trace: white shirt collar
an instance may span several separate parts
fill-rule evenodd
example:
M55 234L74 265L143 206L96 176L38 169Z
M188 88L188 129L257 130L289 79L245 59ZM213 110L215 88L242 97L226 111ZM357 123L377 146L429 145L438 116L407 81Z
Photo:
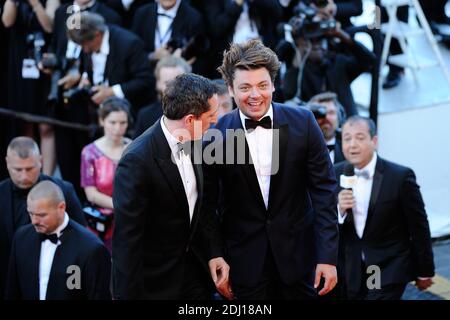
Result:
M373 178L375 171L376 164L377 160L377 154L375 151L371 160L366 166L361 169L359 169L355 168L355 172L363 171L364 170L368 171L370 179L371 178Z
M58 237L58 239L61 235L61 231L65 229L67 226L69 222L69 217L66 211L65 213L63 223L59 226L57 228L54 233L56 233Z
M160 121L162 129L171 150L176 152L178 149L178 144L180 141L173 136L170 132L166 126L164 122L165 116L162 116Z
M266 113L259 119L257 120L260 120L266 116L269 116L272 122L272 128L273 126L273 108L271 103L270 106ZM248 131L244 128L246 128L245 123L245 119L250 119L250 117L246 116L240 109L239 111L239 115L241 120L242 126L243 127L245 131Z
M325 143L328 145L335 145L336 143L336 138L334 137L332 138Z
M178 8L179 8L181 1L182 0L177 0L175 6L168 10L166 10L161 6L159 2L158 3L157 8L158 6L157 13L161 14L165 14L170 16L174 19L177 13Z
M107 29L104 33L103 35L102 42L100 50L100 52L96 54L99 54L108 55L110 50L109 41L109 30Z

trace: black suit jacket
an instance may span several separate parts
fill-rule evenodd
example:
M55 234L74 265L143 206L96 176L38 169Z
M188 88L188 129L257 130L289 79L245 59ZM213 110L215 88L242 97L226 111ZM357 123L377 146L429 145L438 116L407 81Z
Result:
M57 247L52 264L46 295L46 300L105 300L111 298L109 287L110 280L111 260L109 253L100 240L91 232L73 220L69 220L69 223L60 237L61 244ZM13 242L6 289L6 299L23 300L39 300L39 268L41 244L39 235L31 224L23 227L17 231ZM80 289L69 289L67 285L68 278L75 273L68 267L77 265L80 269Z
M336 141L334 151L334 162L332 163L336 164L345 160L345 158L342 151L342 145L340 140L336 139Z
M0 182L0 201L1 205L0 210L0 291L0 296L3 296L5 286L6 276L12 241L15 231L13 224L13 198L12 194L13 182L9 178ZM38 181L50 180L58 185L62 189L66 202L67 210L70 217L82 225L86 225L86 222L82 208L79 200L72 185L68 182L41 174ZM30 221L28 216L28 221Z
M109 44L110 48L105 67L104 77L108 82L110 87L117 84L121 85L125 98L129 100L133 107L133 111L135 111L144 105L149 103L152 96L154 85L149 62L146 55L142 41L133 33L118 26L108 25L109 33ZM83 69L87 71L92 84L92 63L90 55L84 54L83 65Z
M260 281L267 252L271 250L281 278L286 285L302 283L312 288L316 264L321 263L337 265L338 232L335 195L336 181L327 148L322 134L312 113L304 108L295 108L273 103L274 118L273 119L274 129L279 129L279 171L271 176L268 209L265 207L253 164L249 164L247 159L246 164L223 165L217 164L204 166L205 186L205 211L211 216L215 215L217 207L219 183L223 193L222 221L221 226L223 233L226 259L230 266L230 278L233 283L248 287L254 286ZM243 129L237 108L220 119L216 127L225 136L225 129ZM227 155L226 140L220 138L217 149ZM233 154L236 164L236 150L228 150L229 154ZM215 247L219 255L223 254L221 247ZM249 155L248 145L245 141L245 153ZM211 243L220 244L220 239ZM276 162L273 155L272 166Z
M189 39L205 32L202 19L200 13L189 5L186 1L182 1L179 7L176 15L173 21L172 28L172 38L185 39ZM153 52L155 49L154 45L155 39L155 32L157 24L157 3L151 3L143 6L137 10L133 19L132 31L138 35L145 42L145 48L147 52Z
M62 4L55 12L53 35L52 37L51 48L50 50L55 53L60 61L64 59L66 54L68 38L67 35L67 20L70 15L69 7L73 5L71 2L66 4ZM106 23L111 24L121 25L122 21L120 16L112 9L97 0L95 4L86 11L99 14L104 18Z
M345 280L350 300L358 292L361 274L361 253L363 250L366 265L378 265L381 269L381 286L399 283L406 283L419 277L432 277L434 273L434 266L429 227L422 197L416 181L414 172L410 169L388 161L378 157L376 165L369 205L368 213L362 240L357 236L354 226L353 217L349 214L340 229L343 237L345 266ZM347 162L343 162L335 166L336 175L340 177Z
M203 193L203 178L200 164L194 164L198 196L197 202L191 223L189 216L189 208L180 174L176 165L171 158L171 151L159 121L128 146L118 166L115 176L113 200L115 211L115 228L113 238L113 294L116 299L180 299L187 252L191 251L204 266L205 276L208 271L205 257L210 258L197 241L198 233L203 230L203 222L199 215ZM204 240L202 245L209 245Z

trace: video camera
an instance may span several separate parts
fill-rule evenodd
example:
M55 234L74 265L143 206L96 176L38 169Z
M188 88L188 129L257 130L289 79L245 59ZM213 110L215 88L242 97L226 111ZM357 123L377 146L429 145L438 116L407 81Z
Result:
M295 39L300 38L312 39L313 38L320 38L326 35L327 32L335 29L337 25L336 20L332 19L324 20L316 20L315 18L318 12L317 9L309 5L305 5L304 3L300 2L294 9L295 15L289 20L289 24L291 28L292 37ZM322 1L317 0L313 2L321 3ZM319 6L317 3L316 5L318 8Z
M197 35L189 39L182 37L173 37L168 41L167 46L172 52L179 48L182 50L181 55L185 60L189 60L194 57L198 57L204 50L206 50L209 45L208 39L201 35Z
M309 103L305 106L310 109L314 116L316 120L318 120L326 118L327 113L327 109L326 106L319 104L311 103Z

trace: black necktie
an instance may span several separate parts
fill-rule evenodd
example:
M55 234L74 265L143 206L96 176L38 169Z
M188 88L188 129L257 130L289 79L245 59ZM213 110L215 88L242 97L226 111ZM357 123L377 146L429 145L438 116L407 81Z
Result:
M57 234L53 233L54 234L46 234L40 233L39 236L41 242L45 241L46 240L50 240L52 243L57 244L59 238L58 238Z
M327 147L329 151L330 152L334 150L335 149L335 145L333 144L329 144L331 145L327 145Z
M272 128L272 124L270 116L266 116L264 117L258 121L257 121L250 119L245 119L245 124L246 130L256 129L259 126L266 129L270 129Z

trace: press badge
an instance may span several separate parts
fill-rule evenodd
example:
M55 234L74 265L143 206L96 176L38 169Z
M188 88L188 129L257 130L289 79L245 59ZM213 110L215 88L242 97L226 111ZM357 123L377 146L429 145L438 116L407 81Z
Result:
M25 59L23 60L22 73L22 78L25 79L39 79L40 75L39 69L38 68L34 59Z

